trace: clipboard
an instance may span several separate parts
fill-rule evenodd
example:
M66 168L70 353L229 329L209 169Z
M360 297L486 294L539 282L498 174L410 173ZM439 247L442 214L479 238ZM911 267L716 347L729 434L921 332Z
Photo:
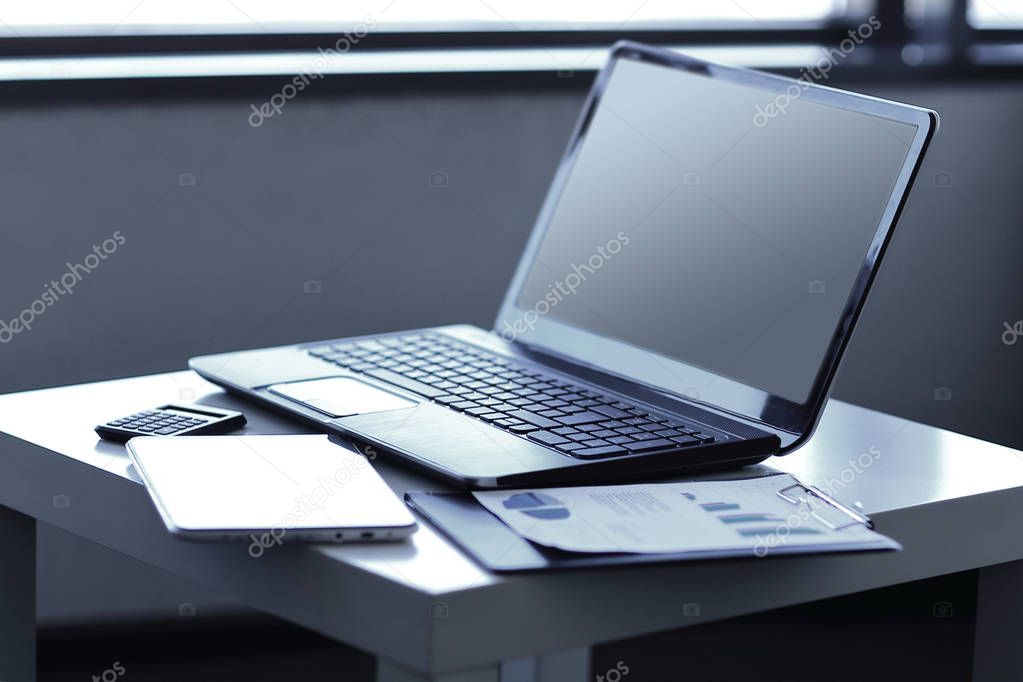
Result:
M533 543L519 535L477 502L470 493L407 492L404 499L410 507L481 566L496 573L511 573L624 567L640 565L673 563L686 561L757 557L752 550L714 550L651 554L627 553L602 553L598 554L570 552ZM836 503L819 490L800 484L783 490L789 497L781 496L794 504L809 496L848 519L848 523L872 524L865 516ZM878 534L876 541L868 546L860 542L848 545L836 544L824 550L815 548L812 554L835 553L851 551L890 551L902 549L898 542ZM806 549L798 547L778 547L770 555L807 554Z

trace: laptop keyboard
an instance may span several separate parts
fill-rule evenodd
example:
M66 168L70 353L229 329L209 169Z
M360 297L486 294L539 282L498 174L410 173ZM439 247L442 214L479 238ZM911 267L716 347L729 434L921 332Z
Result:
M416 393L435 402L576 458L593 459L687 448L728 438L696 423L652 413L642 407L578 384L538 367L435 334L414 334L359 341L349 341L313 348L308 353L323 360Z

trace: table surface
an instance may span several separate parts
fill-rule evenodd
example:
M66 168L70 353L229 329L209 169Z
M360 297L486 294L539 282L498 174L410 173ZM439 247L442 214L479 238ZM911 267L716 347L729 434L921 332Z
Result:
M1023 533L1017 521L1023 508L1023 452L832 400L812 441L796 453L766 463L823 489L872 516L880 531L903 543L903 552L696 562L550 574L499 576L483 570L424 522L408 543L367 545L283 545L253 559L244 544L189 543L169 535L131 470L123 447L96 439L94 424L160 404L185 399L244 411L249 418L246 433L306 433L303 425L239 400L188 371L0 395L0 503L192 580L233 599L359 647L412 669L435 673L461 670L502 660L564 650L1023 558ZM448 486L380 457L374 465L398 495L410 490L445 490Z

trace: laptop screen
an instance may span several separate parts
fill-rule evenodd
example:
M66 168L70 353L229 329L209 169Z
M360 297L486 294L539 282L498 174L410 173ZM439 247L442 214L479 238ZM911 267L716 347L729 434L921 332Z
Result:
M917 132L917 126L648 62L623 59L616 62L516 301L527 329L531 318L545 317L719 374L798 403L805 403ZM497 328L506 335L523 330Z

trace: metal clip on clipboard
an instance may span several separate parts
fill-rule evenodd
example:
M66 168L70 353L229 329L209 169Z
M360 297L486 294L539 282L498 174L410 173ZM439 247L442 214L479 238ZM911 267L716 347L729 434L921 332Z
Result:
M840 503L833 498L814 486L807 486L800 483L797 483L777 491L778 496L790 503L795 505L804 504L810 511L811 515L819 521L833 530L840 530L857 524L866 526L869 530L874 528L873 522L866 516ZM838 512L852 520L846 523L836 523L826 518L819 513L819 506L825 506Z

